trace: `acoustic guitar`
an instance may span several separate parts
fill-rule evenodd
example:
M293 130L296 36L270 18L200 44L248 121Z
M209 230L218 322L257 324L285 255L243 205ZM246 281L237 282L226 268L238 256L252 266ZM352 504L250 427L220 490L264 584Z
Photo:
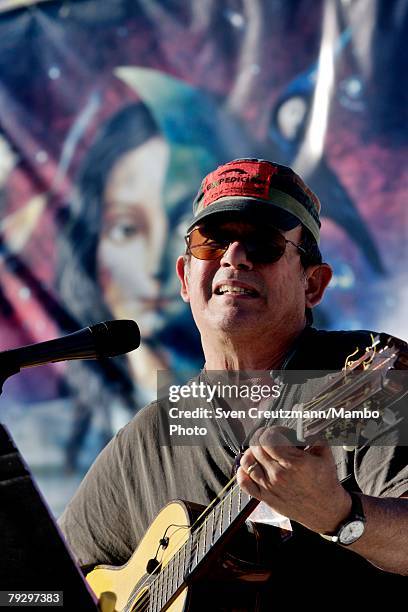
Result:
M179 501L171 502L160 511L129 561L121 567L97 566L86 578L98 598L105 592L113 592L116 596L116 610L123 612L165 612L180 612L189 609L194 585L211 575L217 580L230 580L247 583L261 583L269 580L271 572L263 566L241 560L225 552L227 545L259 503L240 489L234 476L208 507L203 510L195 504ZM392 338L380 349L378 337L354 362L349 357L342 371L331 375L319 396L298 409L319 411L319 418L298 420L297 437L306 445L324 434L330 441L339 436L339 430L349 434L350 421L336 416L329 417L333 408L352 410L364 406L379 409L381 416L375 423L361 419L353 420L353 427L357 428L359 437L369 444L369 437L394 427L402 418L396 410L396 404L407 392L403 383L403 377L392 375L408 367L408 352L407 345Z

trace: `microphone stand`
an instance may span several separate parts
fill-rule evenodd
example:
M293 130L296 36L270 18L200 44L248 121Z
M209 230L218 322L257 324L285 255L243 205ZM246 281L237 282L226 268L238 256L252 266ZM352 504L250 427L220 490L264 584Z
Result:
M6 361L3 354L3 356L0 356L0 396L3 390L3 386L6 380L13 375L19 373L21 368L8 357Z

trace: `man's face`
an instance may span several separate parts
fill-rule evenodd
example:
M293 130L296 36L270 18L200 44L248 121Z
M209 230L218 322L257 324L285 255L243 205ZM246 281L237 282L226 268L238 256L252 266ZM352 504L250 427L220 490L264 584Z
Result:
M192 256L189 263L185 267L179 259L178 271L181 282L181 293L184 300L190 303L193 315L198 328L203 335L211 330L223 332L233 336L251 333L261 334L266 331L297 328L304 326L305 306L313 306L309 299L307 274L301 265L300 254L294 245L288 243L282 257L274 263L252 263L240 239L257 229L261 229L265 234L265 227L260 228L248 222L226 222L219 225L218 231L225 231L234 238L223 256L213 261L199 260ZM282 233L287 239L297 244L301 243L301 227Z

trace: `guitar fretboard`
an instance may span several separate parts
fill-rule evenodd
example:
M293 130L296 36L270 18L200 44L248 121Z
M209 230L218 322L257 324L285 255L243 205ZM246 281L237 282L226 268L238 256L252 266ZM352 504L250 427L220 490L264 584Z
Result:
M229 486L218 499L209 506L201 517L197 526L191 533L185 544L181 546L169 562L149 585L149 591L144 601L140 601L136 607L132 608L132 596L125 611L135 610L142 612L158 612L166 608L207 559L210 552L215 550L215 545L228 537L229 533L238 528L251 513L259 502L241 490L237 484L235 478L230 481Z
M225 541L248 517L259 502L242 491L233 478L221 493L199 518L198 525L194 525L188 539L162 569L160 565L139 600L137 589L131 596L123 612L162 612L168 608L171 603L210 557L210 552L215 553L217 544ZM407 387L387 379L388 370L408 369L408 355L407 344L394 340L378 351L379 338L375 338L371 347L367 348L364 354L353 362L347 360L345 368L331 379L326 388L322 389L320 395L301 407L318 409L324 413L322 417L311 419L300 419L298 431L298 439L308 441L339 422L340 417L328 419L326 413L330 407L346 405L350 408L372 401L381 403L385 409L388 403L394 404L396 400L408 394ZM349 376L350 372L361 370L359 377L354 379Z

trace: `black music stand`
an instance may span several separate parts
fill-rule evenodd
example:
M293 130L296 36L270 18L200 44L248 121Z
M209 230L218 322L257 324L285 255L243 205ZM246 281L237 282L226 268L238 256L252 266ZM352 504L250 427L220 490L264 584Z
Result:
M63 591L64 606L54 609L79 610L83 612L96 612L97 604L79 568L70 553L50 511L34 481L24 460L6 427L0 423L0 590L49 591ZM0 390L7 377L18 372L19 368L1 363L0 372Z

